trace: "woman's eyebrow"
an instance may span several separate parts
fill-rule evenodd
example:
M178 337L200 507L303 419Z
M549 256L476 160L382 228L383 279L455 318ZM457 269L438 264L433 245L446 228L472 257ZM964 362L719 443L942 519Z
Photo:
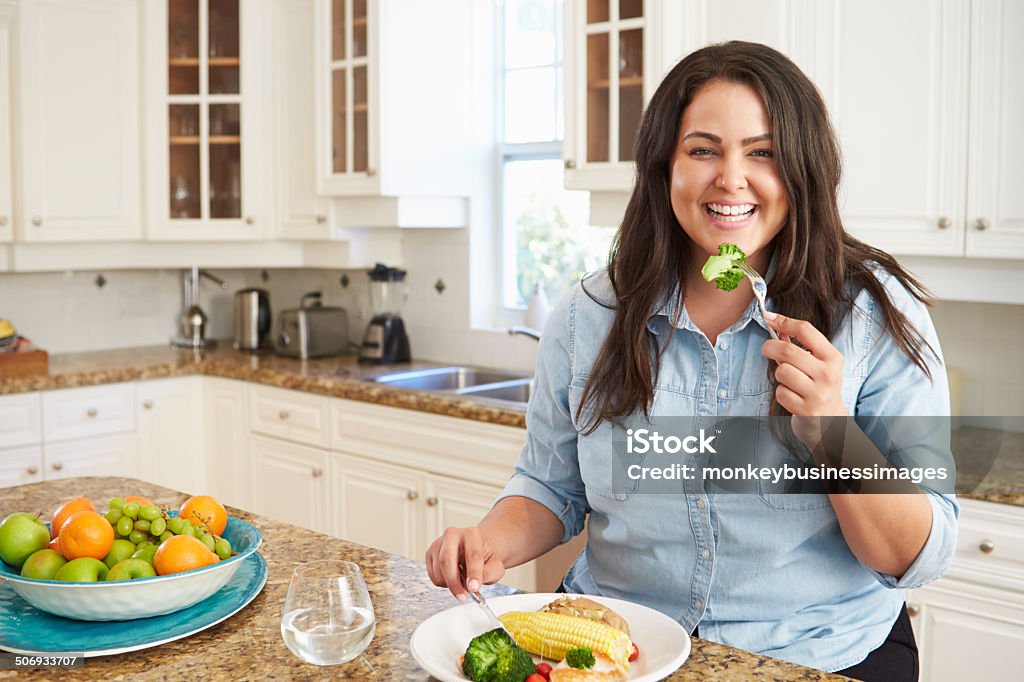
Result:
M722 138L716 135L702 131L695 131L684 136L684 140L694 137L698 137L705 138L717 144L721 144ZM765 133L756 136L745 138L741 140L741 145L745 146L766 140L770 141L772 137L770 133Z

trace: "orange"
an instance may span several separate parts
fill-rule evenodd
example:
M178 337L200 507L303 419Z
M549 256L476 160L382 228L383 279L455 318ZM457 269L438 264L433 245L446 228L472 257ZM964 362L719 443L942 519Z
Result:
M64 522L73 514L80 511L96 511L92 502L87 498L79 496L71 499L58 506L54 513L51 521L50 530L51 538L56 538Z
M138 503L140 507L144 506L153 505L153 502L147 498L142 496L132 495L134 496L128 496L124 498L126 503L134 502Z
M158 575L166 575L200 568L218 562L219 558L215 553L211 551L199 540L193 537L185 535L178 535L172 537L160 544L153 558L153 565Z
M101 560L110 552L114 539L114 530L110 523L105 518L95 511L79 511L69 517L61 527L59 537L60 553L69 560L85 557L89 557Z
M48 548L59 553L61 553L59 542L59 536L52 538L49 544Z
M193 525L205 525L213 535L220 536L226 528L228 515L225 509L217 500L210 496L203 495L191 497L182 504L179 513L179 517L191 521Z

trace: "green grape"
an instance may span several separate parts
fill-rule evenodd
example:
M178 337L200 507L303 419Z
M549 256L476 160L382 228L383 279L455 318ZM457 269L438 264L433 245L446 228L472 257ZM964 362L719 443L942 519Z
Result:
M230 544L225 538L217 538L215 541L215 545L214 550L218 557L223 560L229 558L231 555L232 549Z
M175 535L169 529L160 535L159 539L161 544Z
M131 518L125 516L118 520L116 528L118 534L123 537L128 536L133 530L133 522Z
M139 531L148 532L150 529L151 525L150 521L144 519L140 519L134 522L134 528Z
M139 511L139 517L145 520L152 521L161 517L161 510L155 505L149 505L142 507Z
M121 510L125 506L126 502L123 497L114 497L109 501L108 506L110 510Z
M112 509L104 514L106 519L110 522L112 526L118 523L118 522L123 516L123 512L119 509Z
M184 520L179 517L173 517L168 519L167 523L167 527L172 533L177 534L181 534L186 524Z
M196 537L196 533L195 529L191 524L186 522L183 526L181 533L178 534L183 535L187 535L192 537Z
M154 544L151 537L147 537L146 539L136 544L136 549L141 548L147 546L153 546Z
M200 539L207 548L211 551L215 551L215 540L213 536L208 534L204 534Z
M161 516L150 522L150 526L149 530L152 535L157 536L162 535L167 528L167 523Z
M125 515L134 520L138 518L138 515L140 508L139 504L136 502L132 502L125 504L122 510Z
M148 534L142 531L133 530L129 533L128 538L132 543L137 545L144 541L148 538Z

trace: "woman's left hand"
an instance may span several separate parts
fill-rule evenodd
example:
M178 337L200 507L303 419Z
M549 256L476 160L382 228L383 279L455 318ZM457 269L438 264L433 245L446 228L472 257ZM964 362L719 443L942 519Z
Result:
M776 376L777 383L776 396L780 405L788 410L795 418L815 417L849 416L841 397L843 356L818 329L806 321L775 314L771 319L766 319L767 324L779 333L781 340L767 340L762 347L762 354L777 363ZM794 419L794 432L808 446L814 446L807 440L815 440L820 433L818 421ZM789 339L795 339L800 345L793 344Z

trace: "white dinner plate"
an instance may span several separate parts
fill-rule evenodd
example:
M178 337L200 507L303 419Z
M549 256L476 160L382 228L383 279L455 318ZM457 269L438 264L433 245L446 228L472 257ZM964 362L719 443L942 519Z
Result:
M634 642L640 650L640 657L630 665L629 678L634 682L654 682L665 678L682 665L689 656L691 645L689 636L680 624L662 613L641 605L617 599L584 595L613 609L627 621ZM419 625L410 639L411 652L419 665L441 682L465 682L466 678L459 667L459 660L472 638L492 628L486 615L475 603L466 602L432 616ZM487 602L498 616L510 611L534 611L553 600L570 595L537 593L488 598ZM542 660L534 655L535 661Z

